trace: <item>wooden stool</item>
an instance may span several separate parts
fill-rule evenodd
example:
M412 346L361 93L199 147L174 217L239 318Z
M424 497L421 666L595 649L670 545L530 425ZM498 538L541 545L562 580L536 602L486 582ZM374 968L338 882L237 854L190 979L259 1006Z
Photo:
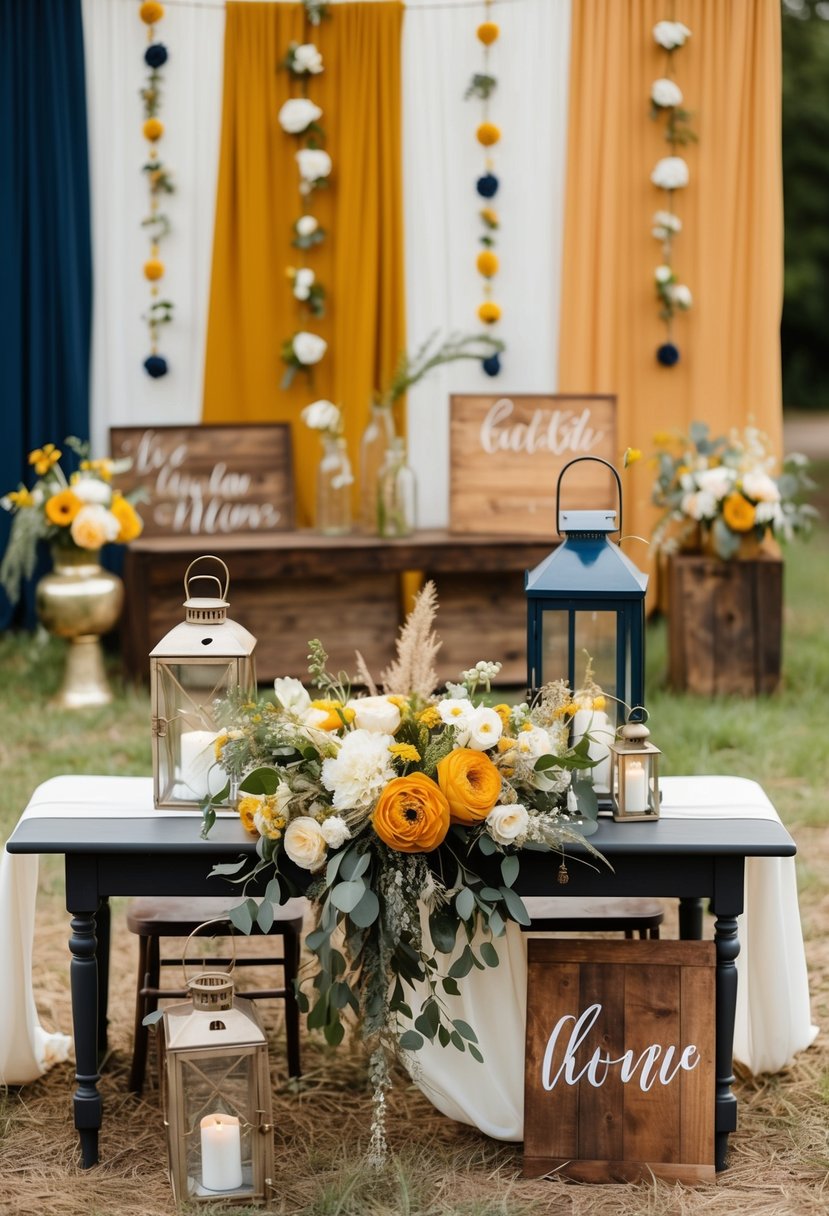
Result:
M148 1042L148 1028L143 1025L143 1018L157 1008L159 999L188 997L187 990L161 989L159 983L161 966L182 966L182 958L160 958L160 942L162 938L187 938L203 925L197 936L216 936L217 925L203 923L225 916L232 897L162 898L133 898L127 909L127 927L140 938L135 1014L134 1049L128 1089L140 1095L144 1083ZM303 917L306 904L305 899L293 899L274 909L275 919L268 936L280 936L283 940L282 955L274 957L248 956L235 958L235 967L280 965L284 969L283 987L251 991L240 990L239 994L249 999L284 999L287 1055L289 1076L300 1077L299 1013L293 983L298 974ZM206 961L215 966L230 966L231 959L186 959L194 965ZM252 934L263 936L257 925Z
M625 937L631 939L637 932L640 939L659 939L660 926L664 918L664 910L660 901L652 899L589 897L530 897L523 900L533 924L524 927L526 932L581 932L624 931Z

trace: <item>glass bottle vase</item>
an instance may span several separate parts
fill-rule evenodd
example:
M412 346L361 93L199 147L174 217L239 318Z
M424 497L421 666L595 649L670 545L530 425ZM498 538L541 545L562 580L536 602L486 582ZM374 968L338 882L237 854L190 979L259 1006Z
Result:
M395 437L394 419L391 407L372 401L370 416L361 439L359 471L360 479L360 516L359 523L361 531L373 535L378 533L377 501L379 475L388 451L392 449Z
M316 530L324 535L346 535L351 531L352 523L351 488L354 480L344 437L323 436L323 453L317 471L316 504Z
M414 532L416 524L416 481L414 472L407 463L404 440L398 437L394 439L392 447L388 451L379 475L376 500L377 534L383 537L392 538L409 536Z

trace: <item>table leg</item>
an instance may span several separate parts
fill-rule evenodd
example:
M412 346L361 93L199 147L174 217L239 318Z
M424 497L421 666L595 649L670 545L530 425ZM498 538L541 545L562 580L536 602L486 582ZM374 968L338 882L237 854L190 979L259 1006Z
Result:
M737 992L737 973L735 961L739 953L739 945L736 916L721 915L715 922L716 970L716 1067L715 1164L718 1171L725 1169L729 1134L737 1127L737 1101L730 1089L734 1081L733 1069L733 1042Z
M702 940L703 934L703 899L698 897L681 897L679 901L679 935L682 940Z
M98 997L98 968L96 954L96 911L79 911L72 909L70 946L72 956L70 972L76 1063L76 1079L78 1087L73 1097L75 1125L80 1135L83 1168L88 1168L98 1163L98 1133L102 1119L102 1102L97 1086L99 1076L97 1069Z
M96 917L96 952L98 984L97 1039L99 1061L106 1055L108 1044L108 1000L109 978L110 933L111 918L109 898L102 898Z

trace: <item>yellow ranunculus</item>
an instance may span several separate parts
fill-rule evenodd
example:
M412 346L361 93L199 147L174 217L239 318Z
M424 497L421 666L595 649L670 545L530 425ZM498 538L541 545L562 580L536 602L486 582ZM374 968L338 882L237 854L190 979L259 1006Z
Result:
M59 526L67 526L71 524L83 504L71 489L66 489L59 492L46 501L44 509L48 520L52 523Z
M116 494L113 498L110 509L120 524L120 529L115 542L125 544L139 537L143 529L143 522L132 505L123 496Z
M45 476L56 462L60 459L62 452L56 448L54 444L49 443L38 449L33 450L28 456L29 464L33 465L38 476Z
M438 782L449 803L452 823L473 824L483 820L497 802L501 792L501 777L496 767L484 753L466 748L458 748L451 752L438 763L437 770Z
M500 139L501 133L499 127L495 124L488 122L484 122L479 125L476 132L476 136L478 141L482 146L487 147L495 145Z
M153 25L162 19L165 11L163 5L155 0L144 0L139 10L139 14L141 21L148 25Z
M723 503L723 518L727 526L734 531L742 533L750 531L755 526L756 508L742 494L735 492L727 496Z
M238 810L239 816L244 828L249 832L258 834L254 819L255 813L261 809L262 800L259 796L251 794L246 794L241 797L238 804Z
M479 319L486 324L492 324L498 321L501 316L501 310L499 305L493 301L487 300L482 303L477 310Z
M332 731L340 729L344 723L350 723L354 719L355 711L344 706L342 702L334 700L313 700L310 705L315 709L323 711L327 714L325 720L313 723L317 729Z
M480 24L477 28L477 37L484 45L489 46L497 40L499 35L499 27L497 23L491 21L487 21Z
M160 279L163 275L165 270L164 264L159 258L152 258L144 263L144 275L148 280L153 281Z
M164 125L162 121L154 117L145 121L142 129L144 138L151 142L154 142L161 138L164 133Z
M404 853L431 852L445 839L450 823L450 810L448 801L437 784L423 773L415 773L394 779L386 785L377 801L372 818L373 827L378 836L391 848Z
M476 263L478 272L486 278L490 278L496 274L499 268L499 260L497 255L490 250L484 250L478 254Z

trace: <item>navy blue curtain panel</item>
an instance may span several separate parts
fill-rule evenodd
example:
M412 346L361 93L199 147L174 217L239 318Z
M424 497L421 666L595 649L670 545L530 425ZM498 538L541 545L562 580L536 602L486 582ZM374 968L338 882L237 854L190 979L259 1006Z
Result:
M69 434L89 438L89 368L92 280L87 128L81 0L0 0L0 114L5 146L0 161L0 264L3 268L3 286L0 292L0 333L4 338L0 363L0 495L28 477L27 453L46 442L60 443ZM14 619L11 607L0 589L0 627L6 628ZM0 553L5 548L11 516L0 509ZM30 586L17 618L32 622Z

